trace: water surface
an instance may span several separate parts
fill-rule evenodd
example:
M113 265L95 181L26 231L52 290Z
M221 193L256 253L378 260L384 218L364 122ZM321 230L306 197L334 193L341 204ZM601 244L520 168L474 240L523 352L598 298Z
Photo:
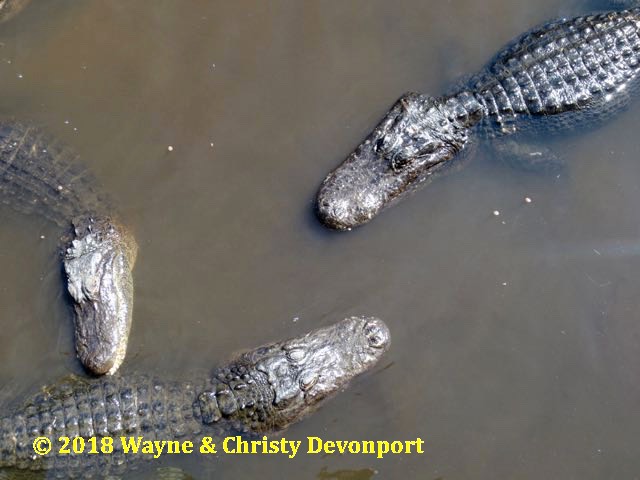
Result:
M174 1L124 2L40 0L0 28L1 113L36 122L74 147L115 199L141 245L137 264L134 324L124 371L153 371L175 377L193 369L214 367L238 350L301 333L353 314L374 314L388 321L394 342L381 367L286 433L287 438L366 439L425 439L426 454L377 458L351 455L246 456L186 457L159 465L178 465L197 478L326 478L327 471L377 471L375 478L480 479L511 478L636 478L640 473L640 386L640 296L640 198L637 130L640 108L634 108L595 133L566 139L561 148L570 165L557 179L514 171L480 152L465 170L436 182L359 230L337 234L322 229L312 215L313 196L322 178L352 150L402 92L410 90L439 94L458 76L475 71L511 38L546 19L585 12L578 2L505 0L444 2L351 0L347 2ZM70 321L54 256L57 231L44 221L4 211L0 233L1 297L0 378L3 399L17 399L68 373L81 373L73 352Z

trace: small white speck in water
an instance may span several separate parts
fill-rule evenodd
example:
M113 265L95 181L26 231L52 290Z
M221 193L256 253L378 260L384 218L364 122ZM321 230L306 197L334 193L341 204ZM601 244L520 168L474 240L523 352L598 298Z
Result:
M64 124L69 125L70 124L69 120L65 120L64 123Z
M58 191L62 191L63 190L63 186L62 185L58 185L57 188Z
M506 286L509 284L506 282L502 282L502 286Z
M175 149L174 148L172 145L169 145L167 148L168 151L171 152Z
M23 74L17 74L17 78L22 79L23 78Z
M528 204L532 202L532 199L529 197L525 197L524 201L526 202L524 203L528 203Z
M296 323L299 319L299 317L295 316L297 317L295 317L292 319L293 323Z
M493 213L494 216L499 216L500 214L501 213L497 210L494 210Z
M214 142L210 142L210 147L213 148L214 146Z
M45 235L40 235L40 239L45 239Z
M210 66L214 69L216 68L216 64L214 63Z

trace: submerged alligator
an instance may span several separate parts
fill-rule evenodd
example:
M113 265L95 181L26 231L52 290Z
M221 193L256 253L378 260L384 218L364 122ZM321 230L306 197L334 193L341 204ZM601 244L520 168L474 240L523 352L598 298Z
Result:
M22 11L27 5L32 0L0 0L0 23L9 20Z
M132 460L150 455L124 455L119 436L135 437L143 436L145 440L171 440L183 438L192 441L199 436L212 436L214 442L225 436L261 434L280 431L316 409L321 402L344 388L355 377L373 367L389 347L390 335L387 327L381 320L371 317L351 317L328 327L322 328L300 337L263 346L244 353L206 378L172 382L144 376L119 376L77 380L46 389L13 415L0 420L0 467L54 471L59 476L81 478L121 473ZM58 437L113 437L114 452L107 454L36 455L32 446L35 437L46 436L56 445Z
M67 289L74 308L75 345L78 356L85 367L94 374L115 373L125 356L131 321L133 297L132 270L136 259L137 245L132 235L113 217L108 199L96 189L94 179L76 163L73 152L49 138L37 129L17 122L0 121L0 201L22 212L39 214L67 230L62 239L62 261L67 283Z
M505 48L480 72L459 85L449 94L436 98L416 93L407 93L399 99L379 124L345 161L327 176L317 194L316 210L321 221L328 227L345 230L366 223L383 210L441 173L460 165L465 155L478 140L484 140L512 160L551 162L552 152L534 143L536 135L561 133L593 126L605 121L624 109L638 88L640 67L640 7L625 10L554 21L525 33Z

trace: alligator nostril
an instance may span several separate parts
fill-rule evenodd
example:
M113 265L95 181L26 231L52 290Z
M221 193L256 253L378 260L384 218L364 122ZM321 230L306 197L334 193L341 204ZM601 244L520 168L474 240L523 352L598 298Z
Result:
M388 331L385 326L382 326L380 321L373 320L368 322L365 325L363 330L368 342L371 347L376 348L382 348L386 346L388 342Z

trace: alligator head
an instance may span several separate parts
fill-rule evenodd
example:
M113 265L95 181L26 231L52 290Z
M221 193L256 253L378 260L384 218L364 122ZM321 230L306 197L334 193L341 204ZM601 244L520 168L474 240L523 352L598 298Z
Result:
M322 328L297 338L261 347L242 355L236 362L245 366L259 383L266 384L271 394L270 404L266 413L267 421L260 425L252 424L253 431L268 430L281 430L316 409L322 401L345 388L352 379L373 367L390 346L390 334L388 328L381 320L371 317L351 317L331 326Z
M137 253L137 245L134 239L125 229L108 218L79 217L73 221L73 239L64 253L63 260L67 283L67 288L73 303L76 351L83 365L94 374L114 373L119 367L125 356L132 315L133 293L132 271Z
M467 126L448 115L438 100L428 96L414 93L407 93L400 98L374 130L340 166L329 174L323 182L317 195L317 212L321 221L330 228L345 230L368 222L383 209L418 187L435 173L446 167L467 142Z

